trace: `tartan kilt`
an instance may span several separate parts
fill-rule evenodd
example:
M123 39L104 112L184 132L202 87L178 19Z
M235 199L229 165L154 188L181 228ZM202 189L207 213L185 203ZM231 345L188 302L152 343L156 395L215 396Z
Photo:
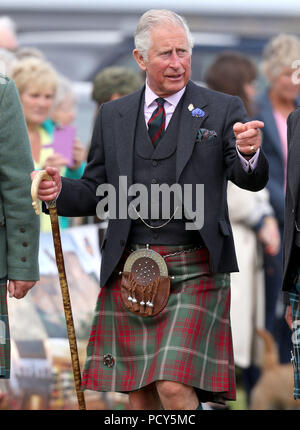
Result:
M235 381L233 351L230 321L230 274L212 274L209 265L209 252L205 247L165 258L170 276L176 276L171 281L171 291L168 304L160 314L152 317L145 317L134 315L124 307L120 295L120 284L121 278L119 274L130 251L126 251L119 266L107 285L100 289L87 348L87 356L82 379L82 388L99 391L126 392L137 390L159 380L167 380L179 382L195 388L200 401L222 401L235 399ZM177 251L191 249L194 245L182 246L153 246L149 247L163 256Z
M8 318L7 299L7 283L6 279L0 279L0 379L3 378L8 379L10 376L10 347L9 324Z

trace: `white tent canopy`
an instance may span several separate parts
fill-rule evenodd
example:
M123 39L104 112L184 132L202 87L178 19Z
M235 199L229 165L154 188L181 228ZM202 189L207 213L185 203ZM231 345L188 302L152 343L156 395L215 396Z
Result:
M88 2L81 0L64 0L64 3L59 0L51 0L51 2L41 3L40 0L1 0L1 7L29 9L34 9L41 10L45 9L49 10L53 9L88 10L128 12L133 11L144 11L148 9L156 8L163 9L161 8L171 9L182 13L209 14L217 13L219 15L225 14L258 15L294 16L300 13L300 4L299 0L286 0L283 2L280 0L253 0L249 1L229 0L212 0L208 1L200 0L186 0L183 2L176 2L169 0L153 0L149 1L145 0L142 2L135 0L128 0L125 2L122 0L111 0L107 2L96 0L89 0Z

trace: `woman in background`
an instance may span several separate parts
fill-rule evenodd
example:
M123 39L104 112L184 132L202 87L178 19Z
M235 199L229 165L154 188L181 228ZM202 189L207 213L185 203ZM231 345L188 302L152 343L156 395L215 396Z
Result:
M57 88L58 82L58 75L50 63L38 58L28 57L15 63L13 67L11 75L18 88L27 126L34 161L35 169L43 169L48 166L55 167L61 170L63 176L75 178L80 178L82 174L82 165L85 158L85 151L76 149L82 146L77 139L74 143L73 159L74 163L72 168L67 167L68 160L59 153L54 151L53 146L53 142L54 128L45 127L43 126L50 114ZM41 214L41 231L50 231L51 227L48 215ZM66 227L65 223L61 226Z

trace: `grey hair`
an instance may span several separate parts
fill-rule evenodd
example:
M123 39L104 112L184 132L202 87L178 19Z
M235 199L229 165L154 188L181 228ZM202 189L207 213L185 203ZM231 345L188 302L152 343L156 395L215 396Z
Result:
M46 58L42 51L37 48L33 47L20 47L16 50L15 54L18 60L21 60L25 58L26 57L33 57L38 58L42 60L46 61Z
M8 16L0 16L0 29L3 30L3 29L8 30L13 33L15 34L16 32L16 25L14 21Z
M55 110L60 104L66 100L71 100L75 105L76 103L76 96L74 91L70 80L64 76L60 74L59 76L58 74L58 81L55 95L52 107L52 110Z
M17 60L16 56L11 52L3 48L0 48L0 73L7 76L10 76L11 74L12 69Z
M262 71L268 79L276 77L281 73L283 68L287 67L292 69L292 65L295 60L300 60L300 38L294 35L283 34L279 34L279 35L271 39L264 49L263 55L263 59L261 67Z
M147 55L152 43L151 38L151 32L153 28L161 25L167 23L179 26L183 28L186 34L190 51L190 55L192 53L193 43L193 39L189 28L184 18L172 11L167 10L163 9L161 10L153 9L144 13L140 19L135 33L135 47L144 58L147 61Z

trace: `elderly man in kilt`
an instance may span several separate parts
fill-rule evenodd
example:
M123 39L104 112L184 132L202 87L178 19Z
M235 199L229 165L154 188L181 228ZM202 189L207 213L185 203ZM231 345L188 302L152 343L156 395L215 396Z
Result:
M19 299L25 296L39 278L38 261L39 235L39 220L34 218L30 190L31 183L29 175L33 167L31 152L25 121L17 90L13 81L0 73L0 378L10 378L10 349L9 326L7 306L7 289L10 296Z
M54 181L44 180L39 187L39 199L47 201L57 197L58 213L69 216L93 215L104 200L109 206L109 223L102 246L101 287L87 349L82 388L91 390L128 392L132 409L167 409L178 410L201 409L201 402L235 399L235 381L230 322L230 271L238 271L226 200L227 179L241 187L254 191L265 187L268 177L268 165L260 146L260 129L264 124L258 121L245 122L245 111L239 98L219 93L197 86L190 79L192 43L190 32L184 20L172 11L150 10L142 16L136 30L134 56L139 66L146 74L145 86L135 93L102 105L96 121L86 169L82 178L77 181L61 178L55 169L46 169ZM166 198L152 196L153 189L164 184L176 191L165 214ZM102 184L108 185L109 200L103 191ZM139 190L138 196L134 201L134 190ZM187 192L176 199L182 189ZM115 206L109 205L116 195ZM145 207L152 208L148 214Z

